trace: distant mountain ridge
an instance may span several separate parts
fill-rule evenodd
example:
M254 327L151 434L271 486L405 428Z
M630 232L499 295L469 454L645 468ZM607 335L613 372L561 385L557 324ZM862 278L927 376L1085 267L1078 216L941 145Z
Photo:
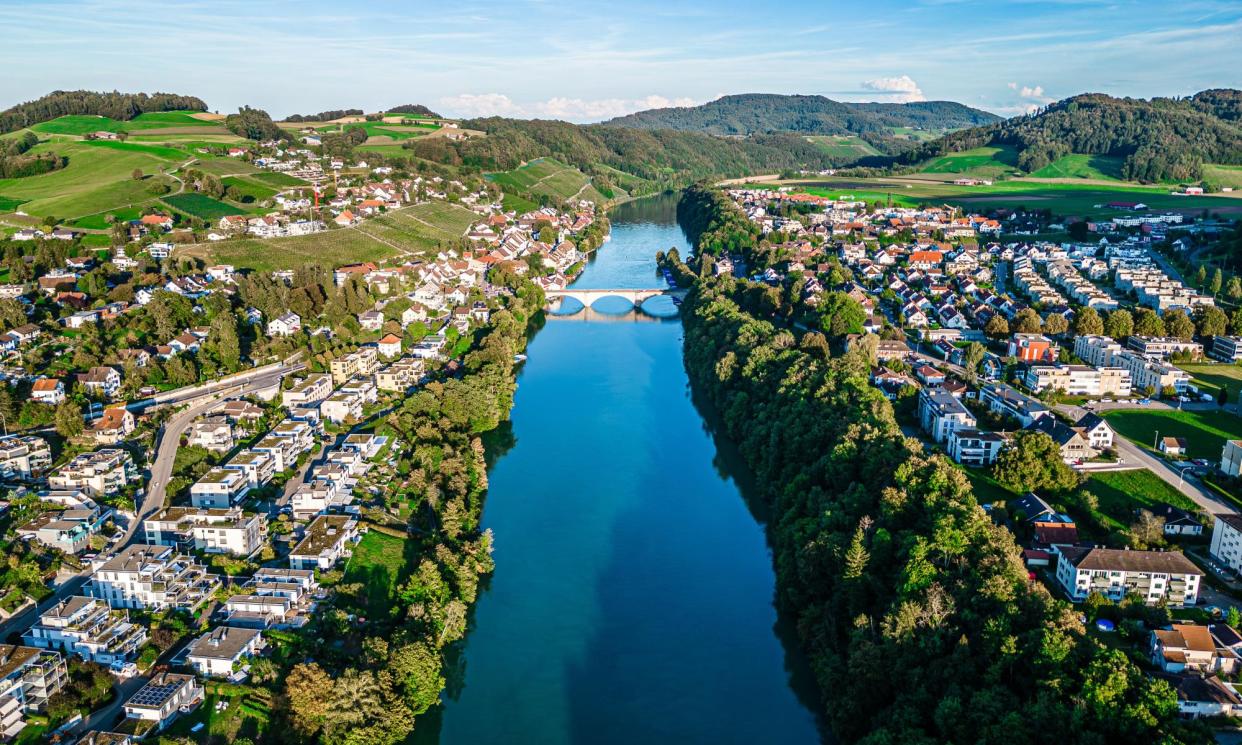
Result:
M935 157L985 146L1008 146L1017 150L1017 167L1030 174L1069 154L1102 155L1121 159L1121 178L1137 181L1188 180L1201 178L1204 163L1242 165L1242 90L1213 88L1185 98L1124 99L1095 93L1077 95L1055 103L1035 113L952 133L918 146L896 157L895 164L916 165Z
M842 102L817 95L739 94L726 96L698 106L645 110L603 122L603 126L643 129L670 129L730 136L777 132L787 132L808 135L858 135L877 140L889 138L893 127L912 127L935 130L957 129L993 123L1000 120L999 116L954 102L938 101L903 103L856 103Z

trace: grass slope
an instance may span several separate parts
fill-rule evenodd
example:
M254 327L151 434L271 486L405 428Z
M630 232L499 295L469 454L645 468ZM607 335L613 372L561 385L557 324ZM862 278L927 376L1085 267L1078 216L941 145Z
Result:
M1122 158L1096 155L1070 154L1059 159L1030 175L1037 178L1073 178L1103 180L1121 180Z
M879 151L858 136L840 136L825 135L821 136L808 136L806 139L830 156L845 161L869 156L880 155Z
M918 170L923 173L936 174L951 174L984 178L996 178L1006 173L1013 172L1017 167L1017 155L1013 148L1006 146L986 146L949 154L930 160Z
M1098 498L1099 512L1103 517L1105 523L1119 529L1129 525L1134 521L1136 509L1150 509L1159 504L1165 503L1196 513L1199 507L1191 500L1147 469L1097 473L1090 476L1083 486Z
M222 217L230 215L245 214L245 210L203 194L191 192L165 196L160 200L177 210L191 216L200 218L208 222L213 222L218 220Z

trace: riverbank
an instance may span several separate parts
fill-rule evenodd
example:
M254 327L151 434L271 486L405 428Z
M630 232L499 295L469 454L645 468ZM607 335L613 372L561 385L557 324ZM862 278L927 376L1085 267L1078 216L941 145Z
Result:
M822 334L783 328L768 319L789 317L783 294L727 275L698 279L697 266L673 262L692 289L682 307L685 357L692 388L720 411L727 434L736 441L771 507L780 603L793 615L824 695L823 710L842 740L884 742L1196 741L1203 732L1176 720L1176 697L1166 683L1148 677L1121 653L1089 637L1070 605L1052 598L1042 586L1029 582L1011 533L994 525L977 504L968 481L942 457L928 455L918 443L903 436L888 401L867 382L871 364L861 344L853 352L834 355ZM691 189L682 212L698 221L689 228L701 247L722 247L744 254L756 247L745 217L715 190Z

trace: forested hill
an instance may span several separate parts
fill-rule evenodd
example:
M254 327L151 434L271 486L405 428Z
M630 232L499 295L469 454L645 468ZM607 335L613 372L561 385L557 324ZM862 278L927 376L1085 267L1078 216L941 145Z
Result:
M1182 99L1155 98L1150 100L1113 97L1101 94L1082 94L1056 103L1036 113L954 133L918 146L896 158L899 164L913 165L941 155L989 145L1012 146L1018 153L1018 167L1031 173L1070 153L1113 156L1123 159L1121 174L1126 180L1149 181L1200 179L1203 163L1242 164L1242 91L1216 88Z
M662 184L684 184L699 178L742 175L802 168L821 168L830 166L824 153L800 136L784 134L760 135L744 138L723 138L699 133L668 130L644 130L598 125L582 126L560 121L489 118L462 122L465 128L487 132L487 136L452 142L446 138L417 138L404 145L418 157L454 165L467 165L489 171L510 170L539 157L552 157L588 172L602 165Z
M699 106L647 110L609 120L604 126L644 129L669 129L704 132L719 135L743 135L767 132L791 132L807 135L870 135L876 137L888 137L893 128L912 127L934 130L958 129L992 123L1000 119L996 115L953 102L939 101L898 104L888 103L846 103L815 95L742 94L726 96Z
M170 111L207 111L206 105L200 98L167 93L140 93L79 91L55 91L38 99L20 104L0 112L0 134L7 133L67 115L98 115L121 121L128 121L143 113Z

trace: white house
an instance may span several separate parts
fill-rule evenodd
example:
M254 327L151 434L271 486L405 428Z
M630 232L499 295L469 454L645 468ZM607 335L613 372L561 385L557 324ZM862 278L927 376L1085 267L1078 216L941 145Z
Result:
M200 676L222 678L237 678L247 660L259 652L263 646L262 632L256 629L226 626L220 626L192 641L188 647L187 662Z
M155 731L161 731L177 717L182 707L189 708L204 698L204 692L194 676L165 672L161 672L152 677L147 683L124 704L125 717L155 722Z
M358 540L357 523L352 517L341 515L320 515L306 528L304 538L289 554L290 567L296 569L317 569L325 571L333 568L340 559L348 557L352 546Z
M295 313L291 312L287 312L268 322L267 327L267 332L269 336L286 336L298 333L302 328L301 318Z
M938 389L925 389L920 393L918 407L921 426L937 443L944 444L953 430L972 428L976 426L975 418L959 399L946 391Z

